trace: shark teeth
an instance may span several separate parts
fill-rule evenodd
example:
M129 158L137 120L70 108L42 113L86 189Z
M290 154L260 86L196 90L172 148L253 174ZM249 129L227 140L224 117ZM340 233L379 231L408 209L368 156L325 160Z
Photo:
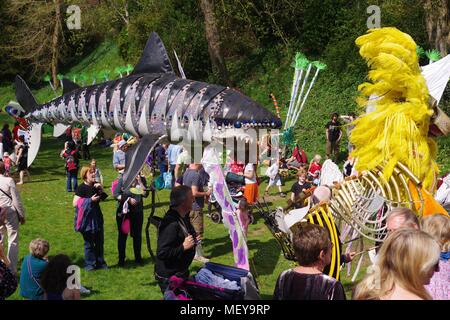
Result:
M194 123L193 117L191 115L189 119L189 124L187 133L187 137L189 141L196 141L197 139L196 126Z
M170 137L172 141L179 141L181 133L180 130L181 132L178 122L178 115L176 111L175 112L172 118L171 128Z
M203 131L203 140L207 142L211 142L212 140L212 133L211 124L209 118L206 121Z

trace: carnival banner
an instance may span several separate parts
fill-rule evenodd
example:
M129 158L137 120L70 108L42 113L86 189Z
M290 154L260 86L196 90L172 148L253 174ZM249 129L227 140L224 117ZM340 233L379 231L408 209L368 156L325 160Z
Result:
M223 221L225 226L229 231L232 242L234 258L236 267L249 270L248 250L244 233L238 217L236 213L237 208L232 199L227 186L219 160L218 153L214 146L210 146L205 149L202 161L205 170L209 175L213 193L215 198L222 209Z

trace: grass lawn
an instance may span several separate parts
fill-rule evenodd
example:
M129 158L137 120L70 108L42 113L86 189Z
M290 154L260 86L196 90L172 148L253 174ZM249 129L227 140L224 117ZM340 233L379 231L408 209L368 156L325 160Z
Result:
M83 241L81 235L73 231L73 209L71 205L73 194L65 191L64 161L58 157L63 141L47 135L43 137L40 153L31 168L32 181L18 187L26 209L27 223L20 228L20 261L28 252L28 244L32 239L40 237L50 241L50 256L62 253L67 254L75 264L83 268ZM161 295L153 276L153 263L143 241L143 254L145 265L135 265L133 261L132 245L130 240L127 249L127 256L131 260L122 268L117 267L117 228L115 218L116 202L111 196L101 204L105 222L105 257L110 269L91 272L81 271L82 284L93 291L86 299L160 299ZM270 299L278 276L283 269L290 268L293 264L285 259L277 243L260 218L256 216L256 224L250 226L248 240L252 270L257 279L262 298ZM227 231L222 224L213 224L209 218L205 217L205 253L212 257L212 261L233 266L232 246ZM110 193L110 185L116 175L112 167L112 149L92 145L90 154L96 158L104 176L106 191ZM169 189L157 192L157 208L156 215L163 216L168 206ZM152 249L156 250L155 229L151 227ZM352 288L343 271L343 282L348 292ZM150 200L146 200L145 217L149 215ZM202 265L194 261L192 273ZM273 197L279 205L286 200L277 197ZM10 299L20 299L18 290ZM284 187L287 192L292 182L288 181Z

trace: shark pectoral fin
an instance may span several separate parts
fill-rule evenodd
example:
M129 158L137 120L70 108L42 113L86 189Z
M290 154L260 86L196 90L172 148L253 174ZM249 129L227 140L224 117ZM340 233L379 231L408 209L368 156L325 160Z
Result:
M40 147L41 139L41 131L43 123L33 123L30 125L29 132L29 148L28 152L27 165L28 167L32 164L38 153Z
M96 125L90 125L87 130L88 136L87 141L87 145L90 145L91 143L95 138L100 130L100 127Z
M152 32L147 42L141 57L139 61L133 70L132 74L150 73L173 73L173 69L170 62L167 52L163 43L159 36L154 32Z
M142 169L148 156L159 141L167 137L165 135L160 137L155 135L146 135L141 138L136 144L132 145L126 153L125 166L125 171L123 175L124 184L124 188L128 188L139 173Z
M70 125L66 125L59 123L55 125L54 126L53 136L55 137L59 137L63 134L64 134L66 130L70 127Z

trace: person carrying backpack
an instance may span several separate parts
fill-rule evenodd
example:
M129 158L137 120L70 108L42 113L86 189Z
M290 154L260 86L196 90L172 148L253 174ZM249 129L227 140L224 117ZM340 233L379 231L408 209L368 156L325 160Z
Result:
M80 157L78 149L73 141L69 141L65 149L61 153L61 157L65 160L65 164L67 179L67 192L71 192L76 190L78 186L77 180L77 176L79 167L79 159Z

